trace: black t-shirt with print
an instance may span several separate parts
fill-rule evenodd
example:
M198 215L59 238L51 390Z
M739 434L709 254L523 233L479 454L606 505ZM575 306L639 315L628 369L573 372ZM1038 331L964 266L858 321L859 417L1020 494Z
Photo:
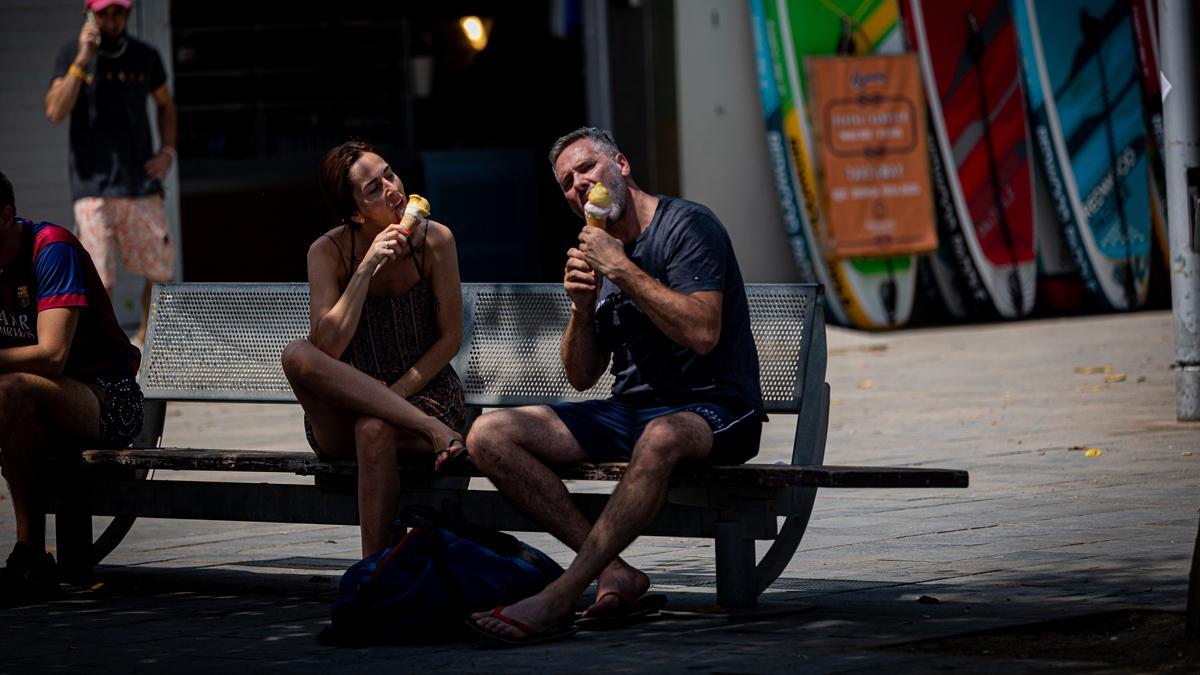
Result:
M165 70L158 52L146 43L127 36L125 49L116 56L98 55L89 70L93 77L91 84L84 83L70 116L69 131L69 164L73 198L89 197L135 197L162 193L161 183L146 176L144 164L154 154L147 103L148 96L166 82ZM71 41L63 46L57 57L53 77L75 77L67 72L77 53L78 41Z
M762 409L758 358L750 327L749 309L744 284L727 231L710 209L696 203L661 195L650 226L625 248L630 259L652 278L679 293L720 290L723 294L721 332L717 347L703 356L668 339L622 290L605 277L600 291L595 326L602 345L612 351L612 371L616 379L611 393L616 397L652 396L671 401L712 401L739 410Z

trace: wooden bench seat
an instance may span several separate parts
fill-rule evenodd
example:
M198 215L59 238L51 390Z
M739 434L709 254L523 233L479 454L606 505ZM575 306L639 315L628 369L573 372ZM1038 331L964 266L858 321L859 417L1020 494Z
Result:
M146 428L129 449L87 450L58 461L50 502L57 517L58 548L63 566L83 575L117 545L138 517L183 518L241 521L357 524L353 462L323 462L305 448L286 451L160 447L166 408L173 401L296 402L278 361L284 344L307 333L307 286L303 284L170 284L155 285L145 353L139 379L147 400ZM767 412L797 416L791 464L687 465L676 470L665 506L645 533L654 535L714 538L718 601L728 607L747 607L782 572L801 541L818 488L964 488L969 484L967 472L948 469L823 465L829 405L824 324L815 285L750 285L748 292ZM470 420L486 408L606 397L612 381L610 374L585 393L568 387L557 347L569 312L567 297L558 284L464 284L464 340L454 364L463 381ZM453 510L478 523L509 531L541 531L540 527L512 508L495 490L470 488L470 468L433 478L431 457L415 457L402 462L403 501ZM315 477L299 485L223 480L170 480L173 471L281 473ZM558 476L571 483L620 480L624 463L580 464L559 467ZM587 491L571 494L584 513L594 519L603 508L607 493ZM114 516L114 520L93 540L91 517ZM766 556L756 559L755 540L772 541Z

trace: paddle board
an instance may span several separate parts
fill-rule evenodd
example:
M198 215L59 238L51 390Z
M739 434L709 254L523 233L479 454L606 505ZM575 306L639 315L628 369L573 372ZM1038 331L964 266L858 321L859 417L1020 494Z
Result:
M756 68L765 124L768 150L786 231L799 277L805 282L823 284L828 291L822 297L829 319L841 325L850 325L849 321L822 255L805 203L804 189L794 166L794 156L788 147L788 134L784 129L792 129L791 136L798 135L797 111L783 65L774 0L750 0L751 23L756 55Z
M956 316L996 316L1016 319L1033 311L1037 273L1029 145L1014 32L1007 0L960 0L952 6L920 0L902 0L908 37L919 55L926 90L933 141L931 159L939 216L939 252L931 258L931 268L947 309Z
M895 0L774 0L782 63L796 111L795 127L785 129L796 172L802 186L805 207L814 230L820 234L824 229L816 179L815 146L807 111L807 96L801 63L803 56L837 54L848 50L839 48L843 35L847 34L854 53L901 53L903 46L898 24L898 10ZM907 322L912 313L917 269L915 256L896 256L881 258L827 259L833 292L837 294L851 323L858 328L879 329L898 327ZM842 30L849 24L851 31Z
M1153 0L1131 0L1131 9L1143 102L1143 109L1148 137L1152 141L1147 148L1147 159L1150 176L1150 203L1155 245L1160 254L1161 267L1152 272L1168 275L1170 268L1164 156L1164 135L1162 97L1159 65L1157 5Z
M1123 310L1138 308L1146 301L1149 280L1151 233L1148 179L1145 157L1147 145L1128 0L1015 0L1013 5L1027 98L1031 112L1037 159L1042 162L1058 218L1091 300L1101 307Z

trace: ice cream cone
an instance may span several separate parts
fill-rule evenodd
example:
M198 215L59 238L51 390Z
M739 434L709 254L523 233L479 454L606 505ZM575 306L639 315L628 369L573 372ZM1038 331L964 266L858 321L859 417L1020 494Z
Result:
M612 199L606 187L601 183L596 183L588 192L588 201L584 208L585 221L588 226L596 227L603 230L607 229L611 213Z
M410 194L400 225L401 230L407 235L411 233L412 229L425 220L430 215L430 206L428 200L417 194Z

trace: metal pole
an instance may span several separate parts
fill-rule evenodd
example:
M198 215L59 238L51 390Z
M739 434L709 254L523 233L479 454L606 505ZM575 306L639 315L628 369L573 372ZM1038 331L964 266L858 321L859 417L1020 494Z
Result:
M1196 538L1189 577L1188 594L1186 606L1186 613L1185 634L1192 647L1200 653L1200 530Z
M608 0L583 0L583 43L584 48L587 124L593 126L611 130L613 122L611 77L610 72L608 30Z
M1171 286L1174 323L1177 414L1178 421L1200 421L1200 261L1193 235L1200 198L1200 125L1196 122L1200 111L1196 64L1200 54L1195 36L1197 9L1195 0L1159 0L1159 26L1164 97L1164 155L1168 209Z

